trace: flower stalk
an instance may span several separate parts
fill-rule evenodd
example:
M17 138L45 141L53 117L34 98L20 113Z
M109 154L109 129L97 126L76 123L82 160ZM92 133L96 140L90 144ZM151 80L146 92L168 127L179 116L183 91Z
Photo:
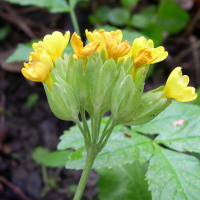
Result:
M75 195L73 200L80 200L82 196L82 194L85 188L87 181L89 175L92 168L94 162L97 155L97 151L96 146L91 145L91 146L87 152L87 155L84 169L83 170L80 181L77 188Z

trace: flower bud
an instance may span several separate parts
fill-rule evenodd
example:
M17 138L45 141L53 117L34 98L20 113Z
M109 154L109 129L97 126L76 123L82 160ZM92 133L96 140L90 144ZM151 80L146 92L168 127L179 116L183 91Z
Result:
M94 108L94 110L95 114L99 113L102 110L108 108L109 97L111 89L113 85L117 79L118 74L116 66L116 64L113 59L108 60L103 64L101 59L100 58L96 60L96 65L94 68L91 79L90 94L91 101Z
M80 108L79 102L74 92L68 84L60 78L61 83L57 82L54 82L52 87L52 91L50 91L46 85L47 84L43 84L47 97L49 105L51 109L55 116L63 120L70 120L75 121L77 120Z
M145 78L146 77L145 68L140 69L138 72L137 77L139 81L138 81L137 85L135 85L132 79L131 75L125 76L124 68L120 67L122 68L119 71L119 76L111 92L110 99L110 104L111 110L113 114L113 118L120 121L120 119L129 115L133 113L138 107L140 103L142 94L143 94L143 90Z
M150 121L153 119L167 107L173 101L170 99L166 98L162 98L162 96L164 93L163 91L159 91L159 90L164 87L161 87L156 90L148 92L143 95L139 106L135 112L131 117L125 117L125 118L121 120L121 122L127 125L141 125Z

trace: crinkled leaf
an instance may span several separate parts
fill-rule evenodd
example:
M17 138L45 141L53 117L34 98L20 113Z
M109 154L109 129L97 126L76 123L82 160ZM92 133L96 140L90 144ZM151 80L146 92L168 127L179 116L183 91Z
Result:
M191 151L200 152L200 133L199 135L200 127L200 107L195 105L188 104L184 104L179 102L174 101L169 107L153 120L146 124L139 127L136 127L133 129L146 134L160 134L156 139L158 142L178 151Z
M69 12L70 9L68 3L67 4L66 0L52 0L54 1L48 0L4 0L10 3L17 4L24 6L29 6L46 7L50 12L54 13L63 12Z
M120 126L115 127L111 136L109 139L107 144L102 151L98 154L94 163L93 168L97 169L103 167L112 167L122 165L128 163L130 163L138 159L141 163L146 161L149 159L153 152L152 140L133 131L132 131L124 126L122 125L118 125ZM71 155L71 159L67 162L66 168L75 169L83 169L85 163L86 153L84 149L84 147ZM131 136L131 137L124 136L124 132L128 132Z
M102 168L97 170L99 174L99 199L102 200L136 200L140 199L145 200L151 200L151 194L148 190L148 185L146 180L145 179L145 175L147 171L147 163L145 163L141 165L139 162L135 161L134 163L116 167L110 169L106 168Z
M150 160L149 168L147 174L147 178L149 185L149 189L151 190L153 199L159 200L170 199L176 199L198 200L200 196L200 163L195 157L184 154L179 153L156 146L154 154Z

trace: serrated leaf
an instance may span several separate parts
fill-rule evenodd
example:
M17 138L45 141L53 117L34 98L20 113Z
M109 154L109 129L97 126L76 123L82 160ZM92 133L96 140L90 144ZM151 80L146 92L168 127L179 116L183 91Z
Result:
M176 33L182 30L187 24L189 20L189 14L184 10L173 0L162 0L160 4L159 3L158 11L157 22L160 27L164 30L169 32L170 33Z
M58 167L65 166L66 163L69 158L68 159L69 155L73 152L69 150L64 150L62 151L55 151L51 152L45 156L42 162L45 166L50 167Z
M113 169L103 168L96 170L99 174L99 199L102 200L136 200L140 199L145 200L151 200L151 194L148 190L148 185L146 180L143 179L145 179L145 175L147 171L147 163L145 163L141 165L139 162L135 161L134 163L112 168Z
M68 3L67 4L66 0L52 0L54 1L48 0L4 0L10 3L17 4L24 6L29 6L46 7L50 12L54 13L63 12L69 12L70 9Z
M112 167L122 165L128 163L130 163L136 160L138 160L142 163L148 160L152 154L153 153L153 149L152 140L133 131L132 131L124 126L122 125L118 125L120 126L115 127L111 136L109 139L107 144L102 151L98 154L94 163L93 168L97 169L103 167ZM66 168L73 169L83 169L85 163L86 153L86 152L83 147L76 152L72 154L70 160L66 163ZM123 132L127 132L133 137L126 137Z
M195 157L171 151L160 147L156 145L155 151L153 156L151 157L149 167L147 174L147 178L149 185L149 189L151 190L153 199L160 200L168 199L173 200L177 199L198 200L200 196L200 163Z
M161 134L154 140L178 151L184 152L185 151L191 151L200 152L200 133L199 135L200 127L200 107L193 105L189 104L185 104L178 102L174 101L169 107L153 120L146 124L134 129L140 132L148 134ZM183 120L183 125L176 124L181 120Z

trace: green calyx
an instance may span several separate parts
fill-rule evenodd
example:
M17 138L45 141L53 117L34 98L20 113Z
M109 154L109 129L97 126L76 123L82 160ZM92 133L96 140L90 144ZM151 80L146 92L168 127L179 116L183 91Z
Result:
M86 110L89 113L90 117L94 119L96 124L100 121L103 115L106 111L111 110L112 115L112 119L115 123L115 125L120 124L139 125L148 122L156 116L170 104L170 100L161 96L163 96L162 87L146 93L143 92L147 70L148 67L144 67L138 70L135 80L133 82L131 75L133 68L133 58L128 58L125 63L123 59L116 63L113 59L106 60L104 50L98 55L94 55L86 59L85 69L83 68L83 59L74 60L72 55L65 54L64 59L59 58L57 61L55 66L51 73L51 77L53 81L52 90L50 91L44 82L44 86L47 96L49 104L54 114L59 118L65 120L72 120L76 122L79 121L78 117L79 113L83 114ZM99 139L90 137L90 144L93 138L96 142Z

